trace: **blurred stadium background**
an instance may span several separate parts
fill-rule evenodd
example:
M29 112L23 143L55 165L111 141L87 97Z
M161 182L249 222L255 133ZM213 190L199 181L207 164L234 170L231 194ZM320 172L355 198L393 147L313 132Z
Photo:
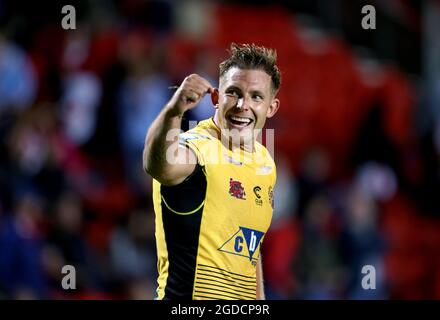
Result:
M252 42L277 48L283 79L280 112L267 126L275 129L275 159L279 167L273 223L264 241L263 256L267 299L440 299L440 1L382 0L214 1L180 0L44 1L0 0L0 299L153 299L156 285L156 258L150 181L141 169L141 153L147 128L170 96L168 86L179 84L187 74L197 72L216 84L218 64L225 55L230 42ZM66 291L61 288L61 267L66 264L76 266L77 290ZM361 8L367 4L376 6L377 30L363 30ZM61 9L66 3L76 7L76 30L63 30ZM363 265L376 266L376 290L363 290L361 285ZM202 104L187 115L186 120L199 120L212 115L213 109L205 99Z

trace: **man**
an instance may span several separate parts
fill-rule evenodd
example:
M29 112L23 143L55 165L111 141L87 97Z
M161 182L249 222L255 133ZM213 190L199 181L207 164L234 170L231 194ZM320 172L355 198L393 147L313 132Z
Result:
M276 178L275 165L267 149L255 140L268 118L273 117L281 104L276 97L280 84L280 73L276 65L276 54L273 50L253 45L241 45L232 44L229 58L220 64L219 89L214 88L208 81L194 73L185 79L151 126L147 134L143 156L144 168L153 178L153 197L156 216L156 237L158 253L158 299L264 299L263 282L260 249L263 238L271 222L273 207L273 190ZM215 108L215 117L200 122L196 127L178 136L184 112L195 107L208 92Z

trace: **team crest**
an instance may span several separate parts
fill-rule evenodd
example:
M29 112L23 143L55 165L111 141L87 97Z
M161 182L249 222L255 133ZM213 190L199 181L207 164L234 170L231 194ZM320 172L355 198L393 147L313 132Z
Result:
M234 179L230 178L229 185L229 194L235 198L245 200L246 198L245 199L246 194L241 182L233 180Z
M250 260L250 261L254 266L259 257L259 252L262 239L265 233L260 231L244 227L239 227L239 230L217 250L244 257Z

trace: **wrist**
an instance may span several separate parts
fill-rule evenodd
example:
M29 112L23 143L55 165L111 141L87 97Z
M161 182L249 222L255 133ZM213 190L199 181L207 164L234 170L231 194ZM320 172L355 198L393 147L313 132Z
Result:
M165 110L165 116L170 119L173 118L182 120L184 113L181 109L177 107L175 103L170 103L166 105Z

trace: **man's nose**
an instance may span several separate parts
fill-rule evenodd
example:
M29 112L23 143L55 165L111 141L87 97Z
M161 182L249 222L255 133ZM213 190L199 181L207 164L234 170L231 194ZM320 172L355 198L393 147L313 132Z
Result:
M241 98L238 98L236 106L239 109L246 109L244 110L248 109L249 105L248 107L248 101L243 97L239 97Z
M239 98L237 102L237 103L236 107L241 109L243 106L243 102L244 104L243 98Z

